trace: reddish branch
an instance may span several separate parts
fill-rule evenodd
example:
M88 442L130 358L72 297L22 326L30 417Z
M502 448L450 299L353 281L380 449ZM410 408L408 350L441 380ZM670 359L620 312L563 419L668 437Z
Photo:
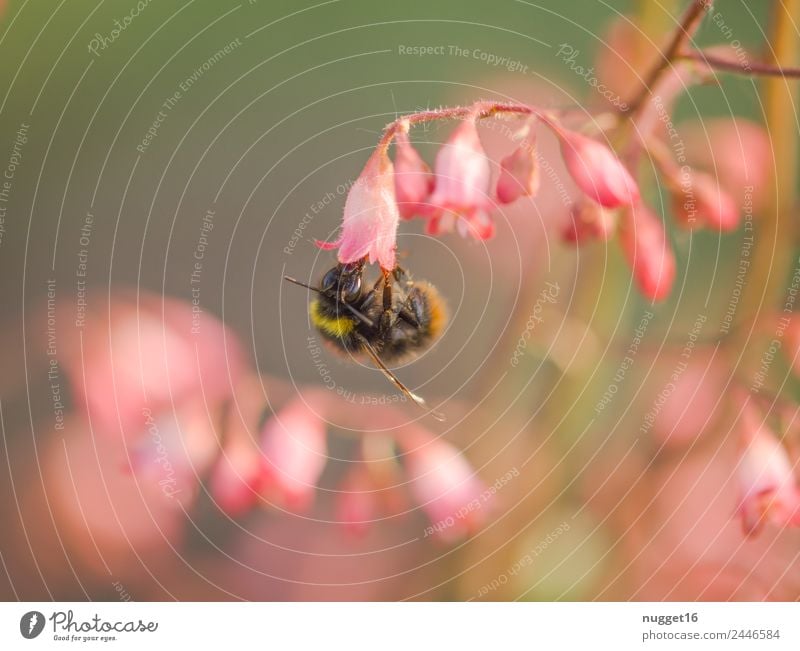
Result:
M678 54L679 58L701 62L717 70L739 74L769 76L777 76L794 79L800 79L800 68L788 67L781 67L763 63L755 63L735 61L714 55L701 50L691 50Z

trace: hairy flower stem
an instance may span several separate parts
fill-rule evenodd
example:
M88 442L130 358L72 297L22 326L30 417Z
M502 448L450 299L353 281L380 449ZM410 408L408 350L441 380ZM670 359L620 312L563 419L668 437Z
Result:
M796 117L796 86L790 80L778 77L764 79L763 87L766 121L774 162L774 187L768 207L755 223L754 242L750 272L742 297L739 326L730 350L741 350L755 331L757 320L783 303L786 289L784 285L794 245L794 223L797 205L798 145L798 125ZM800 39L793 18L800 15L800 0L774 0L773 21L770 43L774 65L781 67L796 65L800 59ZM751 346L751 356L761 355L761 350Z
M407 130L409 126L440 120L462 119L473 114L478 120L502 114L525 116L537 116L545 123L552 127L554 125L553 116L534 107L523 104L478 101L468 106L459 106L419 112L401 117L387 125L377 147L388 147L398 130Z

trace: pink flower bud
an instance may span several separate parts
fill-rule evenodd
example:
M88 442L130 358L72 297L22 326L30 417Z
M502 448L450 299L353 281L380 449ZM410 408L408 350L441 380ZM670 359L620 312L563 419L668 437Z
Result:
M496 193L498 200L505 204L512 203L522 196L535 196L539 188L540 182L540 175L535 146L534 136L530 135L523 138L516 150L501 160L501 171L497 182Z
M407 430L398 441L405 453L404 462L409 478L411 493L429 517L435 536L444 541L456 540L473 531L481 524L487 515L488 505L484 503L485 487L468 462L455 447L419 427L414 427Z
M631 268L640 291L653 302L663 300L669 294L676 275L676 263L674 254L668 241L663 223L644 203L638 201L633 207L625 212L620 231L620 243L623 253Z
M429 167L423 160L418 152L411 144L406 130L400 128L395 136L395 161L394 165L395 183L395 193L400 215L405 219L409 219L416 215L425 215L430 213L431 208L428 203L428 199L434 188L434 178Z
M800 498L793 470L786 451L777 438L753 411L752 407L747 405L740 421L741 449L737 473L740 494L739 513L745 533L749 535L757 534L766 520L782 527L800 525Z
M639 197L638 186L626 168L609 147L591 138L559 126L553 126L560 139L563 159L571 176L582 192L602 206L610 208L633 204Z
M490 166L477 132L474 116L463 120L437 154L435 166L435 186L430 201L436 213L428 224L428 233L437 234L451 230L457 222L461 235L470 234L479 239L487 239L493 235L494 225L487 213L489 208Z
M267 420L261 433L261 446L265 462L263 494L269 499L299 511L307 509L312 504L317 482L327 462L326 426L323 420L298 398Z
M572 206L569 219L562 231L562 237L564 241L580 244L593 240L608 241L615 231L617 220L617 214L613 211L607 209L592 201L585 200L578 202Z
M370 263L378 262L383 269L392 270L396 266L395 255L397 230L399 222L399 213L395 195L395 180L393 166L389 158L385 147L379 146L371 156L363 170L351 189L346 200L340 237L334 242L316 242L319 247L327 250L338 248L338 261L344 264L355 262L368 256Z

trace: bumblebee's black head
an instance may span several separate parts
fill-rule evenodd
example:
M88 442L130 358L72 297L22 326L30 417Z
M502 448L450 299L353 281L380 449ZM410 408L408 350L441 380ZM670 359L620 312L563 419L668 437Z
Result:
M360 261L354 263L337 265L328 271L321 280L319 289L322 294L331 300L348 303L354 303L360 299L362 291L362 281L364 262Z

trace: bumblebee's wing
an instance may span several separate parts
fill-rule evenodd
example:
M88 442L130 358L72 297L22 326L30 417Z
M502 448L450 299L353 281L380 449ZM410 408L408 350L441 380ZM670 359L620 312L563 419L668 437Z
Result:
M373 346L362 336L358 335L359 340L367 354L378 369L403 393L415 403L422 408L428 410L427 405L424 399L410 391L391 370L386 367L379 357ZM433 410L429 410L430 414L439 421L444 421L445 417L440 413Z

